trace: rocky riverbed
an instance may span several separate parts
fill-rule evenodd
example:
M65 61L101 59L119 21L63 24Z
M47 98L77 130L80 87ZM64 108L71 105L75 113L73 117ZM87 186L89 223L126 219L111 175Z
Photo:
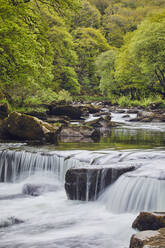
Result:
M68 115L64 121L63 116L53 116L55 112L42 121L28 115L15 115L22 120L32 118L33 122L37 121L37 130L46 130L47 137L51 137L52 129L48 129L47 123L55 126L57 132L61 132L61 124L64 129L75 127L90 126L90 130L99 129L100 137L96 142L84 141L82 137L77 141L59 141L59 145L49 140L40 139L38 143L30 144L26 142L27 137L23 138L24 143L4 142L0 144L0 232L1 237L0 247L15 248L19 247L24 248L34 247L67 248L73 247L88 248L123 248L127 247L134 248L148 247L153 248L164 248L164 208L165 169L164 165L165 153L165 125L162 119L154 119L150 122L143 122L136 119L143 110L137 109L120 109L107 105L97 104L98 111L92 113L88 112L84 115L74 120ZM21 126L22 122L18 120L19 126L19 136L25 126ZM11 117L10 113L3 119L7 124ZM117 125L108 125L115 122ZM64 122L59 122L60 117ZM51 113L56 110L50 109ZM41 125L46 125L44 129ZM70 128L69 133L73 133ZM10 128L10 125L5 127Z

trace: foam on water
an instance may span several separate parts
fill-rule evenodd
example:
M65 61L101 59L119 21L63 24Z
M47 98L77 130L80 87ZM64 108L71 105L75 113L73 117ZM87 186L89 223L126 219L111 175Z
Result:
M121 151L108 150L96 152L82 151L72 152L59 152L58 155L51 152L46 154L41 152L33 153L22 151L11 151L7 150L0 153L1 175L10 175L12 183L7 183L7 176L5 176L5 182L0 184L0 222L2 217L7 219L13 217L23 220L24 223L0 229L0 248L46 248L44 247L54 248L124 248L129 246L129 241L130 237L134 231L131 227L133 221L135 217L140 210L150 210L163 211L165 204L165 198L163 193L165 189L164 172L164 161L165 155L163 151L152 150L146 151L129 150ZM100 164L109 164L114 166L137 165L137 170L128 173L122 176L109 188L103 194L99 200L95 202L90 202L68 201L63 186L63 180L67 169L73 166L82 166L87 163L89 163L93 166ZM1 196L16 196L22 193L23 185L28 183L43 184L51 184L57 186L56 192L45 192L41 195L37 197L16 197L5 199ZM90 176L86 182L90 184Z
M104 194L100 197L100 201L104 202L107 207L111 212L120 213L128 212L149 211L165 211L165 170L164 159L158 159L152 154L149 161L148 159L147 162L134 171L127 173L123 175L112 185L108 188Z
M130 119L133 119L137 117L137 114L129 114L129 117L125 118L122 117L127 114L126 112L121 114L122 113L117 113L113 112L115 113L111 113L112 121L116 122L121 123L123 124L123 128L127 128L140 129L151 130L156 131L165 132L165 123L163 122L147 122L149 123L141 122L130 122ZM125 109L123 110L127 111L127 109Z
M38 197L33 197L1 201L0 208L0 212L4 219L12 216L25 221L24 223L10 227L0 229L1 240L0 241L0 247L11 248L21 247L22 248L43 248L47 247L54 248L72 248L70 247L91 248L102 247L121 248L128 247L130 235L134 232L131 228L131 224L135 216L131 214L114 215L109 212L102 203L98 202L84 203L76 201L68 201L62 185L58 191L44 194ZM36 173L36 174L21 182L12 184L2 183L3 187L0 187L0 194L4 195L5 193L16 194L21 192L22 188L25 183L44 183L59 184L58 179L52 176L52 174L43 175ZM120 226L117 224L120 220Z

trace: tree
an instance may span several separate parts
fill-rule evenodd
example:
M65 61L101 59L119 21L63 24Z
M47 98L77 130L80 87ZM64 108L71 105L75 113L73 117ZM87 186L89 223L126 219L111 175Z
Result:
M51 84L51 88L55 91L58 91L62 89L69 90L71 94L79 93L80 91L80 86L77 79L77 75L75 71L75 68L78 62L77 54L76 53L74 49L74 45L72 36L71 35L66 28L64 20L53 12L53 14L50 13L47 9L43 8L42 9L42 15L48 24L49 27L48 38L49 41L53 50L53 66L52 68L53 80Z
M46 34L47 30L38 17L29 6L30 5L23 2L24 1L19 1L19 4L13 4L13 1L0 0L0 69L0 86L2 91L6 97L11 103L16 100L22 105L27 95L34 95L39 88L43 85L48 85L52 78L51 70L52 66L52 50L49 42L46 38Z
M117 92L118 84L116 80L115 79L115 66L116 50L112 49L110 50L105 52L101 54L97 57L96 62L97 73L100 78L100 83L99 87L102 93L106 96L111 96Z
M96 7L91 5L87 0L83 0L82 2L82 6L81 10L77 13L78 12L72 14L74 14L72 22L72 28L85 27L99 28L100 26L101 19L101 15L99 11Z
M165 1L163 0L157 0L159 1L154 0L150 1L144 0L110 0L109 3L108 7L105 9L102 23L105 36L111 46L120 47L123 45L124 41L124 36L125 36L127 32L131 32L137 29L137 26L149 15L151 15L160 11L165 7Z
M150 87L151 92L155 91L161 93L165 98L165 11L163 13L147 20L142 23L137 30L133 33L132 37L127 38L126 43L119 56L116 63L116 75L120 81L129 82L137 87L142 85L148 89Z
M75 48L78 55L79 61L78 65L77 66L77 71L79 82L80 83L82 88L82 92L88 94L93 94L98 93L99 89L99 79L96 74L96 69L95 60L97 56L101 53L110 49L110 48L106 40L99 30L98 30L91 28L77 28L73 33L74 40L75 44Z
M96 8L101 12L99 13L104 14L105 9L107 8L110 2L110 0L89 0L91 4L96 6Z

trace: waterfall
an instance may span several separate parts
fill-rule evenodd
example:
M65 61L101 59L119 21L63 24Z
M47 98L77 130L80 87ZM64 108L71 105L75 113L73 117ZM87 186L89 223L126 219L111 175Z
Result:
M113 185L108 188L104 194L100 197L100 201L104 202L109 211L116 213L132 212L147 211L165 211L165 196L164 192L165 188L165 181L156 178L146 177L139 177L124 175L122 175Z
M64 181L65 174L68 169L74 166L86 164L87 163L85 163L73 158L67 158L56 154L48 153L40 153L42 152L32 153L24 151L2 150L4 151L0 151L0 181L3 182L16 182L14 181L19 180L23 177L26 177L31 175L38 171L47 172L51 172L58 176L58 178L62 181Z

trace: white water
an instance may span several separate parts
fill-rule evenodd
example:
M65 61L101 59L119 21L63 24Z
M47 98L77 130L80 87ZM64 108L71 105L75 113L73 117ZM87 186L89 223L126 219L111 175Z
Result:
M112 121L117 122L123 124L122 126L123 128L140 129L150 130L155 131L164 132L165 130L165 123L163 122L146 122L148 123L142 122L130 122L130 119L133 119L137 117L137 114L128 114L129 116L130 117L122 118L127 114L127 109L125 109L126 112L121 114L122 113L114 113L116 112L111 113Z
M21 193L23 185L26 183L49 183L57 185L58 190L56 192L46 193L38 197L32 197L8 200L1 200L0 208L1 220L12 216L25 221L25 223L5 228L0 229L0 248L43 248L47 247L54 248L94 248L99 247L110 248L121 248L128 247L130 235L134 232L131 228L131 224L135 216L131 214L115 215L109 212L102 203L98 202L85 203L67 200L63 187L57 179L56 177L49 173L44 175L36 172L36 174L21 182L12 184L2 183L0 190L0 195L15 194ZM120 220L120 227L118 224Z
M42 171L42 173L47 172L51 172L56 175L60 179L58 180L64 181L65 174L68 169L78 164L82 165L86 164L75 159L68 159L64 157L55 154L49 153L45 154L41 152L35 153L34 153L23 151L3 150L5 151L0 151L0 178L3 177L3 181L6 182L10 181L14 182L20 178L27 177L33 174L38 171Z
M0 223L13 216L24 221L24 223L0 229L0 248L128 248L130 237L136 231L131 228L132 223L140 210L165 211L165 180L164 182L165 167L164 163L165 155L164 151L155 150L144 151L128 150L123 151L107 150L95 152L85 151L65 151L58 152L60 157L52 152L45 154L41 152L35 153L22 151L18 152L8 151L0 152L0 175L4 169L6 171L4 179L5 183L0 183ZM90 164L93 166L102 164L118 166L125 165L133 165L140 169L122 176L111 186L103 194L97 202L89 202L69 201L67 199L63 184L66 171L73 166L85 164ZM27 183L55 185L57 190L45 193L37 197L29 197L18 198L17 196L22 193L22 188ZM133 129L141 128L165 131L165 124L149 123L132 123L127 119L122 118L123 114L114 113L111 120L123 123L125 127ZM7 183L8 179L8 168L12 168L9 179L13 183ZM17 149L17 145L9 143L8 147ZM6 200L2 200L4 196L14 196ZM8 146L4 144L0 149L4 149ZM72 159L66 159L62 156L68 157L72 157ZM93 120L92 114L88 120ZM131 118L137 117L131 114Z
M128 151L105 150L97 152L82 151L70 152L57 152L61 155L66 155L68 159L51 153L46 155L41 152L36 153L7 151L2 153L6 163L2 163L2 156L1 159L1 165L7 167L19 164L19 174L14 168L12 178L13 183L0 183L0 222L8 218L13 216L24 221L24 223L0 229L0 248L105 248L125 248L129 246L130 236L135 232L131 227L133 221L140 210L152 210L165 211L165 197L163 193L165 189L164 174L165 170L164 161L165 156L164 151L155 150L141 151L132 150ZM84 163L101 164L113 164L114 166L131 165L137 165L138 170L125 174L128 176L122 176L111 186L103 194L97 202L91 202L69 201L66 196L63 185L64 176L66 169L79 164L81 167ZM48 184L55 185L56 190L53 192L48 192L36 197L27 196L29 197L18 198L17 195L21 194L23 185L27 183L42 184ZM13 197L6 200L1 200L7 195Z
M153 178L139 177L133 177L121 176L115 184L110 187L100 199L103 203L104 202L108 210L114 213L138 212L141 211L156 211L160 212L165 210L165 193L164 195L165 187L165 180L158 180Z

